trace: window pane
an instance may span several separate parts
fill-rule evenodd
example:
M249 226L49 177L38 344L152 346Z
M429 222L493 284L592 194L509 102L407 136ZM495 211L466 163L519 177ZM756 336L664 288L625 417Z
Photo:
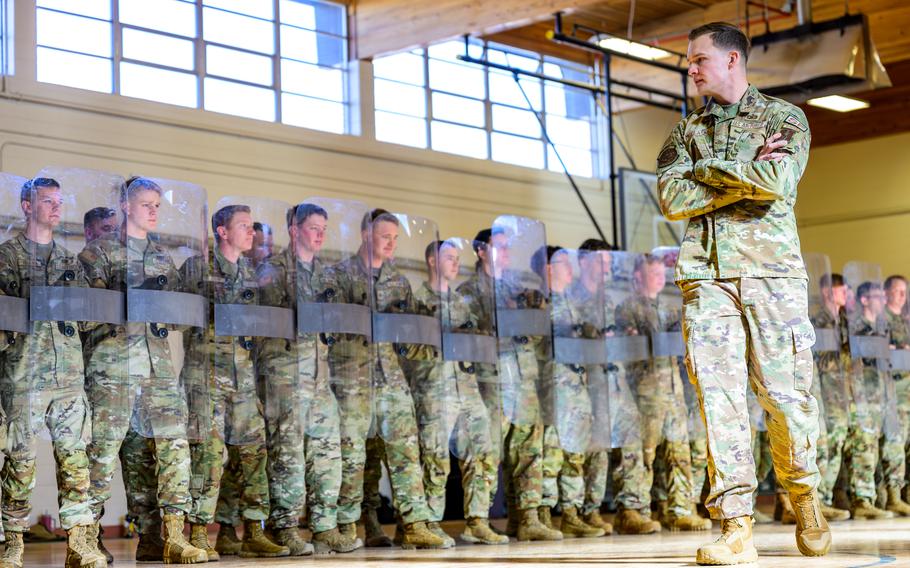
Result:
M120 90L122 95L188 107L197 107L198 88L196 75L192 74L166 70L124 62L120 66Z
M344 102L344 71L340 69L329 69L289 60L282 59L281 66L282 90L299 94L308 95L340 102Z
M284 93L282 97L282 122L286 124L342 134L345 132L345 112L347 107L343 104Z
M426 117L426 91L422 87L406 85L399 83L379 79L374 82L374 91L375 109L383 110L420 117Z
M204 108L207 110L268 121L275 121L275 92L269 89L254 87L207 77L204 81L205 97Z
M282 25L281 30L281 56L325 66L336 66L345 62L345 40L336 37Z
M282 23L312 30L316 30L340 36L345 35L345 10L344 6L308 0L280 0L280 19Z
M432 98L432 105L433 118L474 126L482 127L486 124L484 105L483 101L439 93L433 93Z
M430 58L452 61L456 61L458 56L465 53L464 40L453 40L433 45L428 48L428 54ZM483 46L474 42L470 42L468 52L471 57L480 58L483 56Z
M427 147L426 132L426 121L422 119L388 113L379 111L375 113L375 120L376 140L423 148Z
M273 0L204 0L203 5L209 6L256 17L270 20L274 19Z
M196 13L194 4L173 0L120 0L119 9L119 18L122 23L188 37L196 37Z
M270 55L274 53L274 27L272 23L211 8L204 8L203 15L203 37L207 41L233 46Z
M492 160L540 169L544 168L543 149L543 142L535 140L497 133L492 133L491 137L492 149Z
M562 146L557 146L560 155L565 162L571 174L587 177L593 177L593 156L590 151L574 148ZM548 169L553 171L562 172L563 170L553 151L552 147L548 145Z
M434 150L452 153L482 159L487 158L487 134L485 130L433 121L431 125L431 132L432 146Z
M273 86L273 65L271 57L256 55L217 46L209 45L206 49L206 73L269 86Z
M528 108L527 101L512 76L490 71L489 78L490 101L502 103L521 108ZM542 101L540 80L532 79L520 79L521 85L531 102L534 109L538 111L542 109Z
M139 60L189 70L194 70L194 46L192 41L137 30L129 28L122 28L122 49L124 58Z
M482 68L472 65L450 63L431 59L429 63L430 83L431 88L481 99L485 97L485 87L484 72Z
M37 9L37 43L41 45L105 57L111 57L112 49L111 23L39 9Z
M410 52L406 52L385 57L377 58L373 60L373 69L374 77L394 80L415 85L425 85L424 68L424 61L422 55L416 55Z
M538 138L541 136L540 124L533 112L515 109L498 105L493 105L492 112L494 130Z
M593 96L587 91L582 90L555 84L548 84L545 88L547 114L556 114L573 118L584 118L589 119L593 113Z
M566 145L583 149L591 149L591 125L589 121L585 120L575 120L553 115L547 115L547 124L548 134L553 142L558 145Z
M535 72L539 72L540 63L539 59L531 57L520 55L510 52L502 51L495 49L488 49L488 59L492 62L517 68L528 71Z
M112 64L110 60L91 56L75 54L46 48L37 47L37 81L108 93L112 93Z
M101 19L111 20L111 0L81 0L77 2L72 0L37 0L36 5L39 7L43 7Z

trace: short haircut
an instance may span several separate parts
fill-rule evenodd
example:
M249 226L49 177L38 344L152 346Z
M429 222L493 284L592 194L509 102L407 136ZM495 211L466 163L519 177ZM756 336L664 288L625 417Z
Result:
M428 245L425 250L425 260L429 261L430 257L436 255L440 252L443 247L448 246L455 248L457 248L455 244L451 241L447 240L435 240Z
M885 280L884 285L884 289L889 291L897 282L902 282L907 283L907 279L902 275L891 275Z
M647 266L658 264L662 266L666 266L662 258L658 256L646 253L636 258L633 271L639 273Z
M882 289L882 285L877 282L864 282L857 288L856 295L857 300L859 300L870 295L873 291Z
M564 250L561 246L542 246L535 251L530 260L531 269L544 280L546 277L546 267L553 255L560 251Z
M266 223L258 222L258 221L253 223L253 227L254 231L262 232L263 234L270 235L273 231L271 226Z
M586 251L612 251L617 249L602 239L590 238L583 241L579 247L579 250Z
M217 241L220 238L216 229L220 227L227 227L235 215L240 212L247 213L251 213L250 207L246 205L236 204L223 207L214 213L212 217L212 227L214 236Z
M831 288L838 286L844 286L845 284L844 279L842 275L838 273L833 273L831 274L825 274L820 277L819 282L820 289Z
M116 215L116 211L114 209L106 207L96 207L86 212L84 216L83 223L84 225L88 225L97 221L105 220Z
M688 40L692 41L704 35L709 35L714 45L719 49L726 50L737 51L741 56L744 65L747 62L750 49L750 42L746 35L737 27L732 24L724 22L712 22L695 28L689 32Z
M128 179L121 185L120 196L120 202L124 203L133 196L141 191L153 191L161 196L163 190L157 183L149 179L138 176L133 176Z
M60 189L60 185L55 179L39 177L26 181L23 185L20 192L20 202L27 202L31 203L38 190L43 188L56 189Z
M324 208L318 205L310 203L302 203L294 207L289 208L286 213L286 218L287 228L289 229L293 226L297 226L306 221L312 215L318 215L328 219L328 213ZM260 227L270 227L266 224L260 224ZM269 234L272 230L269 228ZM254 231L256 227L254 223ZM263 233L267 232L263 230Z
M383 221L392 223L400 227L400 222L397 217L385 209L379 208L374 208L366 214L364 216L361 223L361 231L365 230L375 224Z
M475 252L478 253L486 248L486 246L490 244L492 236L506 233L500 226L495 228L489 228L481 229L475 236L472 243L472 246Z

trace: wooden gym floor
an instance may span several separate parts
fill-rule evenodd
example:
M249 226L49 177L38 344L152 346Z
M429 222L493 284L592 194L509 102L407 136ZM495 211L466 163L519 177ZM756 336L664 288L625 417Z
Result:
M694 551L699 544L715 538L720 531L716 528L710 537L705 533L664 533L648 536L615 536L593 539L569 539L556 543L516 543L500 546L482 546L460 543L453 549L442 551L404 551L400 549L363 549L350 554L310 558L262 559L254 560L226 557L218 564L238 568L258 566L308 566L314 563L327 568L347 568L355 565L404 566L411 568L433 568L445 565L460 565L472 568L492 568L512 564L526 568L541 566L567 567L601 565L612 567L671 567L694 566ZM813 559L801 557L795 547L792 527L779 524L756 526L756 542L760 556L759 566L778 568L833 568L910 567L910 519L883 521L845 522L832 524L834 546L827 557ZM57 568L64 565L65 543L26 544L25 566L32 568ZM115 556L115 568L130 568L138 565L133 560L137 539L107 539L106 544ZM461 528L461 522L451 522L444 526L449 534L457 537ZM384 528L390 536L395 530L392 525ZM498 527L505 521L495 521ZM143 563L138 566L155 566Z

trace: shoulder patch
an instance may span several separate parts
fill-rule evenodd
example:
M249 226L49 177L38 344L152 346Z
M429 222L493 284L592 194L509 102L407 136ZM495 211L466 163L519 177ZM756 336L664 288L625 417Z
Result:
M794 114L790 114L784 122L789 125L798 129L804 132L808 130L808 127L801 122Z
M678 158L678 152L673 144L667 144L658 156L657 164L658 168L663 168L672 164Z

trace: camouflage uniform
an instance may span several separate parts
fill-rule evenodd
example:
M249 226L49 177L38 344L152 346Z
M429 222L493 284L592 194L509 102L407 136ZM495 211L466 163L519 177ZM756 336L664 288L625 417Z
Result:
M224 467L220 484L214 520L218 524L237 526L242 523L239 513L239 503L241 487L243 483L242 472L239 455L235 447L228 446L227 457Z
M256 390L256 378L249 338L216 337L212 326L207 330L196 330L185 335L185 359L182 378L191 408L191 445L192 475L190 489L194 501L187 521L194 524L208 524L213 523L224 466L225 444L233 447L239 456L241 474L239 513L244 520L265 521L269 512L269 490L266 472L267 454L265 442L265 425ZM209 266L209 284L188 282L190 292L205 295L212 303L233 304L259 304L256 276L247 258L241 256L235 264L225 259L216 244ZM181 271L184 275L204 273L202 256L188 259ZM210 361L214 366L210 375L209 368Z
M701 497L707 477L708 457L708 446L704 421L694 387L688 377L688 371L682 364L681 373L688 418L687 423L691 459L692 481L692 503L697 505L702 503Z
M402 365L410 382L418 419L418 430L426 496L432 522L441 522L445 511L446 481L450 472L450 438L461 470L464 493L464 518L489 518L491 478L495 478L498 459L494 454L490 417L479 391L474 364L434 359L426 360L403 360ZM475 329L477 320L455 291L449 291L447 302L425 282L414 295L417 313L433 316L440 315L445 330Z
M307 504L310 528L315 534L336 528L338 522L339 490L342 483L339 411L336 400L330 391L327 365L329 340L322 334L308 333L298 337L296 343L283 339L263 338L259 346L258 365L260 394L265 404L269 454L268 476L271 505L269 524L277 529L297 526ZM307 264L298 260L290 246L284 253L273 256L258 269L263 305L290 308L298 302L320 302L333 293L328 280L326 268L318 258Z
M89 478L89 463L86 453L86 438L90 430L87 401L85 396L83 357L77 322L40 321L32 323L31 334L4 333L0 372L0 401L7 421L3 429L7 443L2 446L5 458L0 474L3 530L8 533L28 531L31 499L36 480L38 430L46 426L52 441L56 466L60 523L65 530L94 522L88 500ZM29 298L30 285L47 285L86 286L85 274L75 256L58 243L39 245L28 240L23 232L0 245L0 289L4 295ZM74 278L63 277L69 271Z
M900 426L900 433L896 432L883 440L882 449L885 484L889 487L903 488L906 483L906 454L907 443L910 438L910 379L910 371L895 371L891 374L894 381L894 389ZM902 314L895 314L886 307L884 311L889 325L891 345L896 349L910 349L910 325Z
M810 134L803 112L789 103L763 95L750 85L739 102L724 107L714 101L690 114L675 127L658 158L658 182L662 212L671 220L689 220L675 274L683 296L687 359L691 380L696 384L707 424L711 489L707 505L714 518L732 518L751 514L756 481L751 447L745 391L750 382L768 416L768 426L778 478L793 499L813 492L819 483L815 446L818 435L818 405L809 390L813 375L811 350L815 334L808 316L807 274L801 257L794 213L798 182L808 161ZM767 138L776 133L781 133L788 144L777 151L788 155L780 161L754 161Z
M642 486L634 486L629 490L639 494L644 503L654 484L658 489L657 498L668 501L668 510L679 517L686 517L691 511L692 477L687 426L688 419L678 361L671 357L659 357L645 361L626 364L629 383L635 393L641 420L641 439L645 472L643 479L630 479L628 483L642 482ZM657 299L649 299L640 295L630 297L617 307L616 323L617 329L632 331L641 336L651 336L659 332L679 330L679 313L668 309ZM655 480L654 467L659 447L666 476L664 480Z
M375 505L375 500L364 501L364 463L367 453L366 440L370 430L371 417L378 440L372 443L384 445L385 463L389 471L395 507L405 525L428 520L431 516L426 501L420 462L420 451L415 411L410 389L399 362L399 356L408 356L414 348L384 343L369 344L360 336L348 337L343 336L335 339L329 354L333 386L341 408L342 454L343 467L341 496L338 515L340 523L350 523L359 520L361 505ZM371 272L357 255L332 268L331 280L336 301L352 304L370 305L367 283L373 278L373 310L380 312L414 313L414 301L409 282L390 263L384 263L380 269ZM372 374L372 406L370 398L370 378ZM366 363L372 368L362 368Z
M125 326L103 325L89 333L86 339L86 383L92 410L92 440L87 449L91 465L91 503L95 519L100 520L102 508L111 495L111 483L119 450L131 426L152 441L144 447L144 455L130 458L156 464L157 484L135 490L158 497L152 501L167 514L186 514L190 509L189 481L191 468L189 448L186 436L186 401L178 380L167 339L153 333L149 323L129 323ZM79 254L89 282L93 287L124 291L129 287L138 287L148 279L164 276L167 290L182 290L180 276L167 250L154 240L125 237L125 243L118 234L95 240ZM148 519L139 518L140 533L147 527ZM143 393L141 403L135 400L137 389ZM124 366L124 354L129 362Z

